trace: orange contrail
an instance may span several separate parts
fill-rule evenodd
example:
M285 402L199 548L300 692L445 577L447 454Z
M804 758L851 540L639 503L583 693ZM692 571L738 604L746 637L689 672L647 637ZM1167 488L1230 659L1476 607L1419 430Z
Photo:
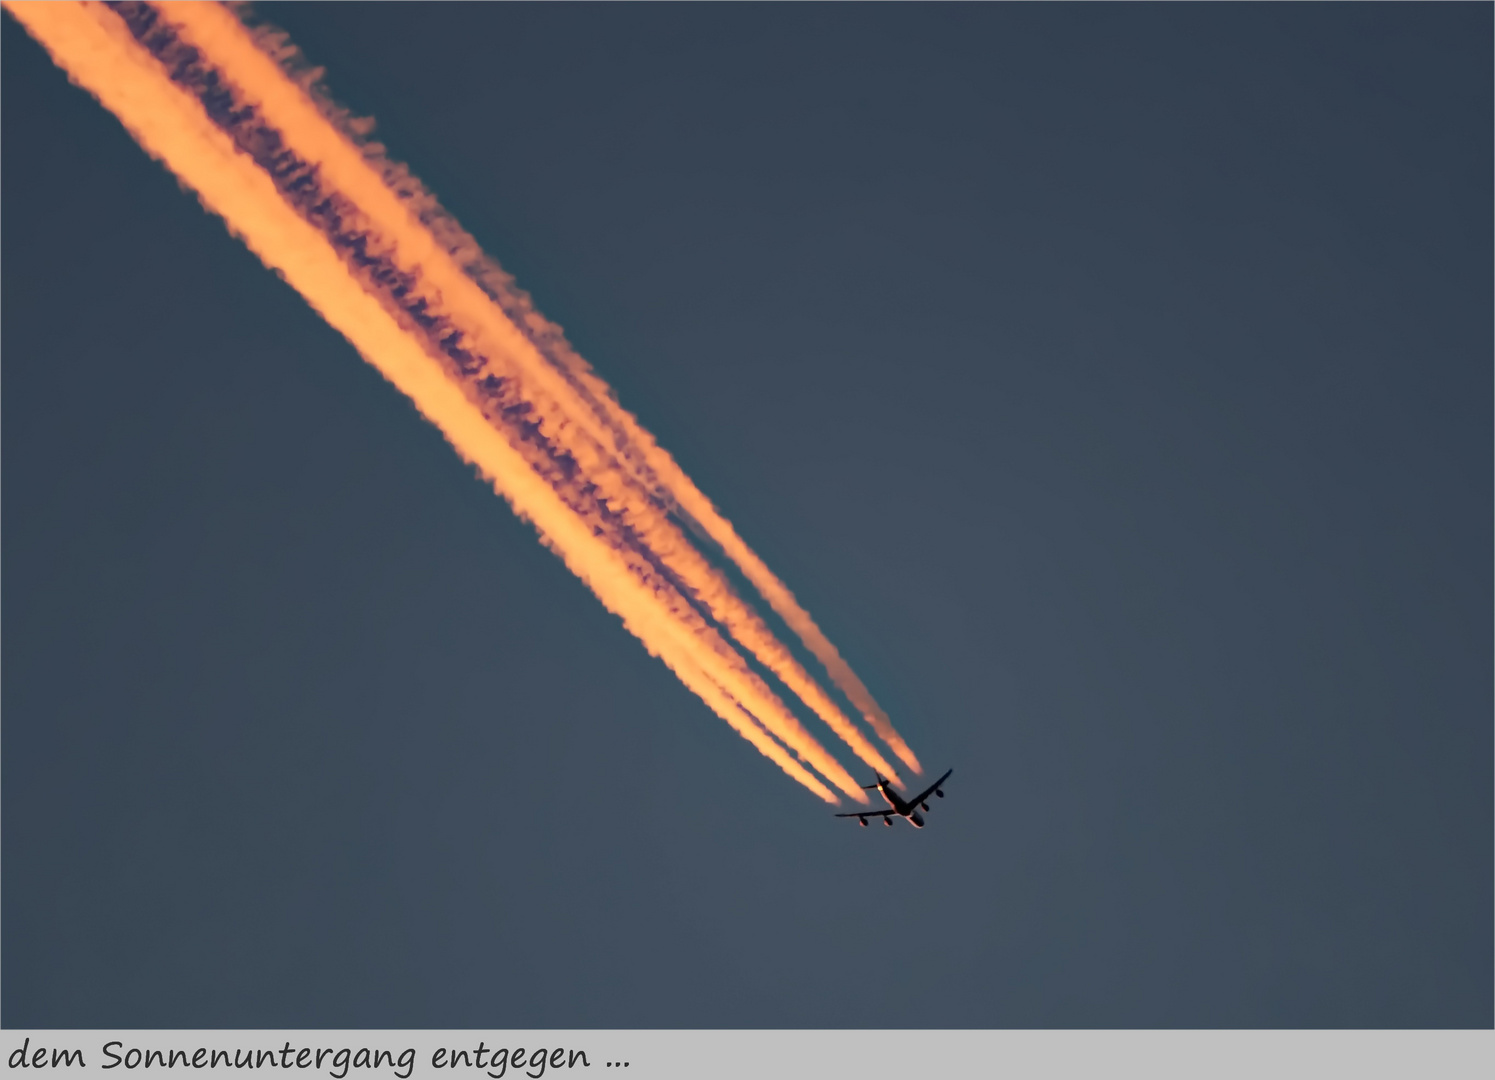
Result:
M430 418L624 624L720 716L803 785L832 803L836 796L804 768L805 763L859 802L868 797L706 619L707 615L747 648L869 764L892 775L889 765L690 541L670 515L699 519L781 614L799 612L814 634L784 615L886 740L892 731L854 677L836 677L844 663L793 600L631 416L617 407L606 387L408 173L384 159L380 148L354 141L366 128L316 96L315 75L294 78L286 71L300 55L274 34L252 33L218 4L4 3L76 81L100 99L270 266L279 272ZM894 732L888 744L916 771L919 765Z
M587 403L500 308L496 308L434 236L412 206L387 186L385 175L329 121L324 112L221 4L183 3L157 9L183 39L210 57L212 66L253 105L303 161L316 163L328 185L347 195L368 217L373 230L394 244L399 266L417 266L439 296L429 304L472 339L472 351L501 362L504 377L520 386L542 430L579 462L581 471L632 534L720 624L807 705L872 768L896 776L893 767L854 726L724 578L691 543L668 516L668 510L614 459ZM734 663L748 687L737 687L774 733L846 790L850 781L826 771L827 761L810 748L813 741L789 712L764 697L768 690Z
M268 27L250 32L260 49L295 77L324 117L360 146L361 154L462 268L507 315L510 321L564 377L583 407L569 411L570 420L583 426L599 447L609 447L634 483L657 507L673 512L716 544L823 665L827 673L899 759L917 774L923 769L873 696L789 589L742 540L735 529L651 435L617 401L611 389L571 347L560 329L535 310L528 297L404 166L385 157L382 145L363 141L374 125L371 120L355 118L335 104L318 86L319 69L306 69L301 55L283 33ZM803 699L870 765L892 772L858 736L833 705L747 606L733 596L723 577L691 567L682 575L711 605L711 614Z
M620 553L607 545L525 461L412 335L351 277L335 249L282 200L273 182L210 121L194 98L170 82L152 56L138 45L121 21L101 5L88 3L6 3L5 7L39 40L71 77L115 113L146 150L165 164L270 267L278 272L436 425L465 459L477 466L520 515L534 523L542 538L652 652L659 657L718 714L798 782L833 804L837 797L758 727L713 673L715 653L690 650L690 639L631 572Z
M183 43L206 54L218 79L200 81L215 94L238 89L289 152L314 165L328 188L349 197L369 234L384 238L390 245L389 257L398 267L430 285L423 314L453 323L466 337L465 353L493 361L540 429L575 457L586 484L602 489L602 502L617 502L616 485L608 485L609 461L573 436L567 439L565 413L545 392L563 385L542 363L523 364L532 347L436 244L429 233L382 183L382 179L267 56L261 53L236 19L216 4L181 4L162 9L136 4L119 6L134 30L133 13L142 15L136 37L146 36L151 49L164 48L160 18L165 18ZM799 722L673 588L658 582L645 564L635 559L632 566L660 596L668 596L678 617L700 643L717 653L728 670L722 681L783 742L851 795L859 790L848 774L812 739ZM578 512L601 512L595 501L578 492L571 504ZM614 536L620 549L639 539L654 556L661 553L636 532L633 537ZM475 379L480 370L456 370L453 376ZM550 448L532 447L538 456L547 456ZM174 65L175 78L191 77ZM552 477L552 483L566 483L567 477ZM340 225L347 226L348 213L342 214ZM409 307L408 294L400 302Z
M694 548L658 501L644 491L630 472L621 468L596 435L571 421L591 411L499 307L494 306L412 211L384 182L384 176L329 120L298 84L292 82L231 13L219 5L187 3L156 10L184 41L208 56L222 83L238 89L300 159L315 163L330 188L347 195L369 219L369 228L392 243L397 264L417 268L435 294L428 307L461 328L472 342L471 352L491 358L529 404L541 429L579 461L580 471L638 540L716 620L821 717L865 762L890 775L895 772L708 561ZM734 671L733 689L777 736L851 795L861 790L817 746L790 712L728 651ZM478 372L453 372L474 379Z
M819 660L876 731L913 771L921 766L864 685L784 585L749 548L670 457L614 399L611 392L565 341L559 329L539 315L501 270L403 167L384 158L381 147L365 144L358 153L459 264L505 312L508 320L565 378L575 396L566 402L565 415L582 426L605 456L608 445L629 466L621 477L604 474L608 498L633 516L654 540L653 546L718 621L805 702L871 766L892 775L893 771L755 614L665 516L670 509L678 509L720 546ZM171 15L193 39L204 44L235 81L257 89L269 83L265 59L293 71L301 57L282 33L267 29L249 34L231 14L219 8L195 9L173 5ZM284 105L275 122L283 129L307 130L307 116L291 117L285 112L310 105L351 141L369 132L373 122L354 119L316 91L316 70L298 73L297 86L282 93L280 102L266 102L267 113ZM264 56L245 55L245 37L252 39ZM545 392L566 399L565 390L549 380ZM521 363L534 373L529 350L520 350Z

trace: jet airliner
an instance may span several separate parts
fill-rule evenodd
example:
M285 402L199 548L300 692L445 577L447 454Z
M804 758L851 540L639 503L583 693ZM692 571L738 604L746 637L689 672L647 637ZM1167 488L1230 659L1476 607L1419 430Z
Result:
M910 800L904 801L893 789L890 781L878 774L876 784L862 786L867 790L878 790L891 809L838 814L834 816L845 818L855 817L859 819L859 826L866 827L868 817L881 817L885 826L891 827L894 816L902 817L916 828L924 828L924 821L919 812L920 807L927 812L929 807L926 801L931 793L941 798L945 797L942 786L952 773L951 768L927 789Z

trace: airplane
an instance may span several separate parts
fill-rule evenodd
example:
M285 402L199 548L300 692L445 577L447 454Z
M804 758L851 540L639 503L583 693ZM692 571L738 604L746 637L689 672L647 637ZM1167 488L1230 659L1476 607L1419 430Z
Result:
M903 817L915 828L924 828L924 821L917 809L930 810L926 800L931 793L941 798L945 797L941 787L953 772L953 767L919 795L905 802L892 788L890 781L878 774L876 784L863 786L865 790L878 790L892 809L838 814L834 816L844 818L857 817L861 827L866 827L868 817L882 817L884 826L891 827L893 816Z

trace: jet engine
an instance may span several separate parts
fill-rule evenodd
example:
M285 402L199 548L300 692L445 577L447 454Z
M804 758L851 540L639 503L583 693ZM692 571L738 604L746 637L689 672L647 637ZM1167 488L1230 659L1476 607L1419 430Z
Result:
M921 802L920 806L924 811L929 812L929 807L927 802Z
M891 818L886 816L883 818L883 822L886 827L891 827L892 823Z
M865 818L859 818L859 825L864 828L867 827L867 822Z
M935 793L938 798L944 798L944 794L942 790L936 789Z

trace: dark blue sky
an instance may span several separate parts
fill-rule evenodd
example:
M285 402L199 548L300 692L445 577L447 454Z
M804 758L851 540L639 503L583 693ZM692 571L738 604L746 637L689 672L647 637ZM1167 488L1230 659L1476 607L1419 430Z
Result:
M850 828L776 771L651 658L392 390L6 19L3 32L3 1016L6 1027L1491 1026L1492 1012L1491 7L1474 5L869 6L301 5L267 10L511 272L799 595L932 768L957 770L926 831Z

